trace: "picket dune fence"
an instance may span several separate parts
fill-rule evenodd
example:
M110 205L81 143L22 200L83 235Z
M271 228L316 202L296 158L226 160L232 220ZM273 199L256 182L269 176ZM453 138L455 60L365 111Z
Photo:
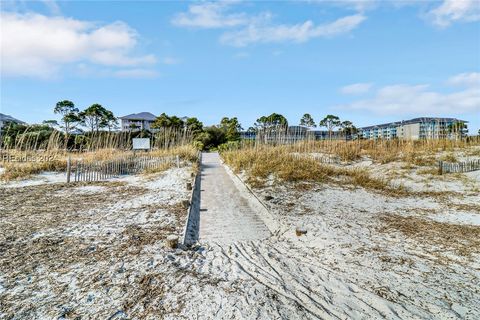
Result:
M332 157L324 156L316 154L309 154L293 153L293 156L297 159L306 159L304 158L312 159L318 162L326 164L340 164L341 162L339 158L337 157Z
M450 173L462 173L480 170L480 158L475 160L466 161L462 162L452 163L441 161L439 161L439 174Z
M90 162L76 161L73 163L69 158L67 161L67 182L73 181L77 182L82 181L100 181L123 175L137 174L147 170L154 170L166 164L171 164L180 167L180 160L179 156L160 157L148 156L127 156L125 157L112 160Z

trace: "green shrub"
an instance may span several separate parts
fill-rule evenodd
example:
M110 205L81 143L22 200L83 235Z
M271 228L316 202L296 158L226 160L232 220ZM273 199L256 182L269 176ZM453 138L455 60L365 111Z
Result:
M227 151L236 150L240 148L240 142L238 141L227 141L227 142L222 144L218 146L218 150L221 152Z

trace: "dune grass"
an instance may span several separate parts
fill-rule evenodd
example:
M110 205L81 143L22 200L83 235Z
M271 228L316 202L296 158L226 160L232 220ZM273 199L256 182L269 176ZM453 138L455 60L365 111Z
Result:
M12 180L23 178L36 174L43 172L50 171L65 171L67 166L67 160L51 160L53 161L31 162L8 162L3 165L4 171L0 178L7 181Z
M373 177L364 169L358 168L352 169L319 163L319 162L313 159L296 157L285 148L281 147L265 147L253 149L241 149L223 152L222 157L227 165L237 172L243 171L247 177L247 182L256 187L262 187L270 177L277 181L298 182L314 182L333 183L347 186L351 185L377 191L400 194L404 192L403 188L391 186L386 180Z
M61 150L43 152L35 151L22 151L14 150L4 151L2 154L0 165L4 169L0 179L6 181L18 179L27 178L32 175L47 171L58 172L62 172L66 171L67 165L67 159L69 156L73 164L76 161L81 161L85 163L101 161L112 161L134 155L133 151L125 151L120 149L108 148L97 150L93 152L68 152ZM152 151L144 154L149 156L160 157L178 156L183 160L194 163L198 160L198 150L191 145L179 146L166 149L161 149ZM163 166L156 171L163 171L167 169L167 166ZM140 152L136 154L141 157L144 153Z
M384 164L396 161L402 161L416 165L429 165L434 164L438 159L434 155L447 152L451 154L457 151L462 150L472 155L476 155L480 154L480 137L469 137L471 138L456 140L444 139L422 140L357 140L351 141L331 140L320 140L322 141L310 140L298 141L294 143L285 143L280 140L266 141L248 141L242 142L242 148L261 148L265 146L280 146L292 153L315 153L337 157L339 160L347 162L355 161L366 157L376 163Z
M165 149L161 149L155 150L150 152L149 155L154 156L164 157L167 156L175 156L177 155L182 159L193 163L198 161L198 157L199 151L192 145L194 144L186 144L188 145L179 146L171 148Z
M391 234L395 232L400 232L406 236L417 240L423 243L428 243L433 244L437 248L435 254L444 250L453 251L462 256L468 257L480 254L480 227L476 226L446 223L434 221L420 217L411 216L389 215L385 214L379 218L383 223L379 229L379 231Z
M109 131L89 132L79 135L74 135L70 134L67 139L66 135L62 132L57 130L46 130L38 131L38 125L27 126L24 130L13 136L9 126L5 131L4 138L0 139L0 150L16 150L27 151L31 150L42 151L52 151L57 152L61 150L93 151L105 149L111 149L128 150L132 148L132 138L139 137L150 137L152 148L167 149L194 143L194 135L192 131L181 128L162 128L147 135L133 131Z

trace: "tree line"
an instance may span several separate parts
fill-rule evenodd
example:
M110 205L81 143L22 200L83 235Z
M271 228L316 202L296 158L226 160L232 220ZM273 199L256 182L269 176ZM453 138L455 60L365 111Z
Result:
M34 140L36 145L40 145L43 141L47 141L54 132L63 139L65 148L88 148L92 137L104 135L106 130L109 135L125 135L125 132L117 132L118 122L112 111L97 103L93 104L81 111L69 100L63 100L56 103L52 110L61 117L57 120L44 120L42 124L28 125L9 123L4 127L0 141L0 145L4 147L12 147L19 138L26 140ZM152 130L142 130L136 125L132 125L127 133L128 139L136 137L150 137L154 139L167 130L178 132L187 132L193 143L200 149L206 150L239 143L240 133L244 130L237 117L223 117L217 125L206 126L195 117L181 118L175 115L169 115L162 113L155 120L151 126ZM327 115L317 123L309 113L305 113L299 120L299 125L308 128L325 128L331 138L334 131L339 130L344 136L351 136L358 133L358 129L348 120L343 121L336 115ZM269 130L281 127L288 127L289 123L283 115L276 113L259 117L252 126L247 129L247 133L255 133L262 130ZM456 123L445 130L449 132L459 131L465 128L466 124ZM74 132L81 127L87 128L87 132Z
M88 140L86 136L80 135L76 136L74 142L72 139L72 132L82 126L90 129L89 135L98 134L100 130L108 129L110 131L117 129L118 122L112 111L97 103L93 104L81 111L75 105L71 100L63 100L56 103L53 109L54 113L60 116L60 120L45 120L40 124L28 125L13 123L8 123L2 130L2 137L0 144L5 147L9 147L13 146L18 138L28 140L28 138L35 138L35 144L40 145L44 142L49 139L54 132L63 137L65 146L76 144L81 144Z
M38 144L49 139L52 133L55 132L64 139L64 147L69 148L87 148L92 137L102 135L104 130L114 134L118 128L118 121L113 112L100 104L95 103L80 111L71 100L63 100L56 103L53 109L54 113L60 116L59 120L46 120L36 125L24 125L11 123L4 129L1 144L6 147L13 146L17 138L31 137ZM175 115L169 115L162 113L155 120L151 126L151 130L141 130L135 123L130 126L129 138L138 137L149 137L153 138L166 130L182 132L187 132L196 146L200 149L213 149L223 145L237 144L240 139L240 132L244 130L237 117L223 117L217 125L205 126L195 117L181 118ZM288 120L281 114L273 113L258 118L252 127L248 128L247 133L281 126L288 127ZM328 115L318 123L318 127L326 127L330 136L335 129L339 128L347 134L354 134L357 130L350 121L341 121L337 116ZM314 129L317 125L310 114L304 114L300 120L299 125ZM87 128L87 132L77 132L81 127Z
M357 134L358 130L351 121L346 120L342 122L339 117L334 115L329 114L325 116L322 120L319 121L318 126L320 128L324 127L328 131L330 136L335 129L340 129L344 134L348 135ZM313 118L309 113L305 113L300 120L300 125L310 128L315 128L317 126Z
M79 110L72 101L64 100L56 103L54 109L54 113L60 115L60 123L55 120L47 120L42 123L54 127L59 127L64 131L67 139L73 130L77 129L80 126L84 126L89 128L91 132L95 132L97 133L102 129L106 128L110 131L117 128L118 121L112 112L101 105L97 103L93 104L82 111Z
M351 135L356 134L358 130L351 121L346 120L342 122L339 117L334 115L329 114L319 121L318 126L320 128L326 128L330 137L337 128L346 135ZM254 132L274 127L283 126L288 126L288 121L282 114L273 113L267 116L263 116L257 119L253 127L251 127L246 131L250 132ZM309 113L305 113L301 118L298 125L308 128L312 129L317 127L317 124Z
M219 124L205 127L201 121L194 117L184 118L163 113L157 117L151 126L151 130L144 130L135 125L131 125L128 132L118 132L118 121L112 111L97 103L91 105L83 110L79 110L71 100L63 100L56 103L53 109L54 113L60 116L58 120L45 120L40 124L28 125L11 122L4 127L0 139L0 146L8 148L16 146L18 141L33 141L36 148L46 144L53 135L61 139L65 148L70 149L89 149L100 137L108 135L109 139L116 135L122 135L122 141L138 137L149 137L153 139L171 139L180 136L186 137L200 149L213 149L223 144L236 143L240 140L240 133L243 129L236 117L224 117L220 120ZM87 132L76 130L82 128L87 128Z
M91 136L107 130L110 132L118 130L118 121L112 112L100 104L96 103L80 111L71 100L63 100L56 103L53 109L54 113L60 116L59 120L46 120L40 125L26 126L10 124L9 130L4 130L2 145L8 145L15 140L16 135L36 135L36 140L48 139L50 133L56 130L64 137L66 146L71 145L72 132L81 127L87 128L88 132L75 135L75 145L85 143ZM134 124L130 127L132 136L154 137L155 133L166 129L184 131L190 134L194 143L201 149L212 149L224 144L231 144L240 141L240 132L244 130L236 117L223 117L217 125L205 126L196 117L182 118L175 115L169 115L162 113L155 120L151 126L151 131L141 130ZM330 138L336 130L347 136L353 136L359 131L350 120L341 120L338 116L329 114L316 123L311 114L305 113L299 120L298 125L312 129L317 128L323 128L327 131ZM281 114L273 113L259 117L252 126L246 130L251 134L262 130L289 126L288 120ZM466 124L458 123L448 127L445 131L452 132L463 130Z
M238 142L240 139L240 133L243 129L237 117L224 117L221 119L219 124L205 127L197 118L193 117L183 120L177 116L170 116L164 113L163 113L159 116L158 116L151 126L152 129L160 131L168 129L188 131L192 136L193 143L201 150L208 150L216 148L224 144L230 144Z

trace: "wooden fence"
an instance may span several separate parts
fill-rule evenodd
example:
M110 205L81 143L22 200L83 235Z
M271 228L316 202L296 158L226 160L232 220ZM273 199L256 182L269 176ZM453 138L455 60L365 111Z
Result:
M72 164L69 158L67 161L67 182L70 182L71 178L74 182L81 181L97 181L104 180L123 175L136 174L144 171L157 169L166 164L176 164L177 167L180 167L180 161L179 156L164 157L142 156L138 157L134 156L129 156L127 157L106 161L87 162L77 161Z
M318 162L326 164L340 164L341 160L337 157L331 157L314 154L308 154L294 153L293 156L298 159L303 159L307 158L312 159Z
M439 162L439 174L450 173L462 173L480 170L480 159L476 159L478 160L473 160L462 162L455 163L451 163L440 161Z

